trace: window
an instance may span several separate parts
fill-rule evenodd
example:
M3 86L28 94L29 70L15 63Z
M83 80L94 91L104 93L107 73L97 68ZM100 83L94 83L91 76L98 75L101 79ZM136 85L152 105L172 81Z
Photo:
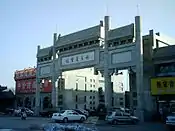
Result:
M19 88L21 88L21 83L18 83L17 86Z
M133 100L133 105L136 106L137 106L137 100Z
M31 82L28 82L27 84L27 88L30 89L31 85Z
M24 82L23 81L22 88L25 89L26 83Z
M93 96L93 99L95 99L95 96Z
M77 45L74 45L74 48L77 48Z
M132 39L128 39L128 42L131 43L134 41Z
M92 92L92 90L89 91Z
M84 96L84 102L86 102L86 96Z
M121 116L121 112L117 112L116 111L115 116Z
M95 82L95 78L93 81Z
M32 88L35 89L36 87L36 83L37 82L33 81Z
M92 82L92 79L90 79L90 82Z
M114 97L112 97L112 106L114 106Z
M124 98L120 98L120 101L124 100L122 99Z
M90 104L92 104L92 101L90 101Z
M73 115L78 115L78 113L77 112L73 112Z
M130 116L130 114L128 113L124 113L123 116Z
M79 44L79 47L82 47L83 45L84 44Z
M78 100L78 96L76 94L76 103Z
M93 111L94 110L97 108L93 107Z
M133 97L137 97L137 92L133 92Z
M95 101L93 101L93 104L95 104Z
M86 109L86 103L84 106L84 109Z
M121 41L121 44L126 44L126 40L122 40L124 41Z
M58 99L59 97L59 99L63 99L63 95L59 95Z
M92 86L95 88L95 85Z
M92 84L90 84L90 87L92 87Z
M90 96L90 99L92 99L92 96Z
M86 42L85 41L84 46L87 46L88 44L88 42Z
M113 45L114 46L118 45L120 43L118 42L114 42Z
M123 102L120 102L120 106L123 106Z
M58 105L62 105L63 103L64 102L60 101L59 100Z
M90 41L89 45L90 43L90 45L94 44L94 41Z

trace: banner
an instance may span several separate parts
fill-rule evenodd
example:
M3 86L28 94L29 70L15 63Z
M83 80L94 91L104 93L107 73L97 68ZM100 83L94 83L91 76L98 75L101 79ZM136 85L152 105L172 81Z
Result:
M151 94L154 95L168 95L168 94L170 95L175 94L175 77L159 77L155 78L152 78L151 81Z
M23 93L27 94L30 93L28 94L33 93L35 93L36 87L36 79L28 79L24 80L17 80L16 83L16 93ZM42 82L42 88L40 88L40 91L46 93L50 93L52 90L52 86L51 82L50 82L47 80L45 80L43 84Z

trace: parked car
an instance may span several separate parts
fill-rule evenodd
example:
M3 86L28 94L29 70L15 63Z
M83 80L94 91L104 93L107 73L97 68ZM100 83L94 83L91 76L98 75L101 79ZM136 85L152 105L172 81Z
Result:
M81 109L73 109L73 110L82 115L85 115L87 118L89 116L89 112L85 110Z
M27 116L33 116L34 114L35 113L31 110L27 108L24 108L25 112L26 112ZM14 115L17 116L21 116L21 111L22 107L18 107L20 108L14 110Z
M58 113L53 113L52 118L52 120L57 121L61 121L65 123L69 122L70 121L81 121L82 122L86 120L86 116L84 115L82 115L73 110L64 110Z
M112 111L114 112L109 112L107 116L106 117L106 121L111 124L136 124L140 121L139 120L137 117L133 116L132 116L128 113L123 112L119 111Z
M82 115L85 115L87 118L88 116L78 109L73 109L73 110Z
M42 111L40 111L39 115L43 117L50 117L54 114L52 113L57 113L58 111L57 110L52 108L47 108L49 109L46 109Z
M175 113L172 113L172 114L166 117L166 125L168 128L169 129L173 131L175 130Z
M14 109L10 108L6 108L4 113L10 115L12 115L14 113Z

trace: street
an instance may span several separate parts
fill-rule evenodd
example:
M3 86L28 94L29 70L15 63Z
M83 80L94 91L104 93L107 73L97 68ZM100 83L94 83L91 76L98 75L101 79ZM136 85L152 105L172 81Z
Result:
M32 117L27 118L27 120L21 120L20 117L0 117L0 129L8 129L25 130L29 130L29 127L33 126L31 125L36 125L41 126L43 124L51 123L51 122L50 118ZM101 124L96 125L97 129L100 131L133 131L152 131L156 130L161 131L167 131L164 125L157 123L141 123L143 124L135 125L119 125L113 126L106 124L99 125ZM83 124L88 127L92 127L92 125L90 124ZM62 122L61 124L63 124Z

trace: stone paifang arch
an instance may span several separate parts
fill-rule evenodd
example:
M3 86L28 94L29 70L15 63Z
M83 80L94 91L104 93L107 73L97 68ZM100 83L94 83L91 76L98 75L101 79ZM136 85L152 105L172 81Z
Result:
M143 49L142 44L141 23L140 16L135 16L135 22L125 26L113 29L110 28L109 16L105 16L104 21L100 21L100 24L93 27L70 34L63 36L55 34L53 40L53 45L46 48L40 49L40 46L38 46L37 59L37 77L36 106L39 110L40 85L41 79L46 78L52 79L52 106L57 107L58 100L57 96L56 85L55 86L56 81L61 75L63 71L71 70L90 67L94 67L96 71L100 71L104 77L105 81L105 103L108 109L111 107L112 94L111 87L111 74L121 69L133 68L136 73L136 82L138 98L138 111L142 110L143 104L142 106L143 98L142 100L143 74Z

